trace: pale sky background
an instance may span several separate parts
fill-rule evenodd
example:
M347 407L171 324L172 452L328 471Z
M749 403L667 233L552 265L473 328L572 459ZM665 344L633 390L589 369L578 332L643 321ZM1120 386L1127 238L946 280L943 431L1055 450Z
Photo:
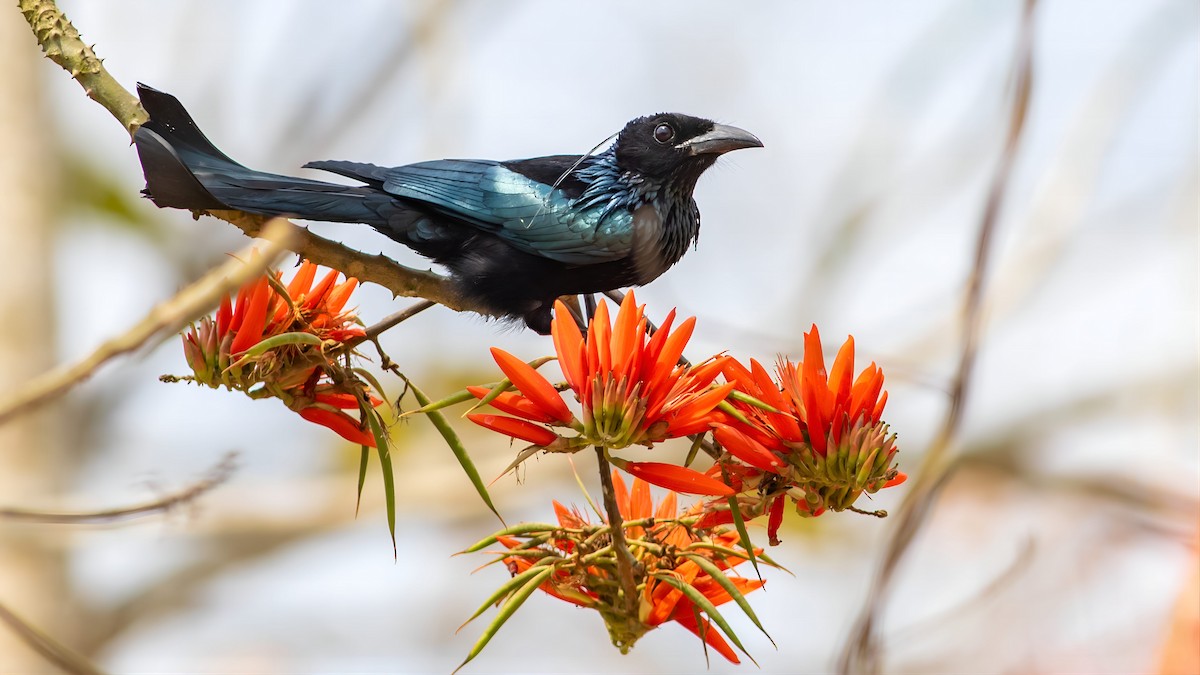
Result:
M250 167L287 173L310 159L349 159L391 165L443 157L514 158L585 151L636 116L667 110L706 116L754 131L766 147L725 156L696 189L704 221L698 248L637 296L659 318L673 307L700 320L689 355L799 356L802 331L816 322L830 351L852 332L861 362L881 364L891 393L886 418L900 435L900 468L913 470L945 414L947 382L957 361L959 308L983 205L1005 129L1019 1L554 3L548 2L64 2L63 8L123 85L142 82L177 95L218 147ZM976 459L951 483L902 569L882 627L889 672L1126 672L1150 669L1188 557L1200 496L1198 444L1197 6L1189 1L1061 1L1041 2L1036 14L1035 77L1030 112L992 252L986 330L963 430L963 448ZM239 450L240 472L192 511L134 525L72 532L72 570L81 601L103 610L143 596L161 598L95 657L114 672L449 672L460 662L488 620L453 631L506 576L499 567L468 575L483 560L449 556L498 527L422 419L398 429L399 561L392 561L374 464L363 514L353 519L357 452L273 402L156 381L186 368L175 339L106 368L71 396L95 415L65 502L79 509L134 501L195 479L229 450ZM72 214L56 248L61 358L79 358L245 241L231 225L139 201L136 212L155 225L149 238L92 211ZM768 573L766 589L749 596L779 650L734 611L726 612L765 673L828 672L857 614L892 522L846 513L787 523L776 557L797 575ZM624 658L609 645L600 618L543 595L534 596L466 672L696 672L706 667L698 640L675 626L652 632ZM436 307L388 333L384 344L403 369L435 397L493 377L489 345L530 358L551 352L549 340ZM44 131L131 196L143 186L137 158L119 124L46 61L41 65L54 112ZM492 492L507 521L549 519L551 498L583 504L564 457L532 461L522 484L500 479ZM313 229L353 246L424 268L422 260L363 226L320 224ZM512 459L508 443L456 422L487 480ZM368 324L409 303L368 285L355 296ZM879 494L870 507L895 509L904 487ZM593 485L594 464L581 455L579 469ZM711 673L738 671L714 654ZM1147 499L1112 498L1106 484ZM165 584L183 595L162 601Z

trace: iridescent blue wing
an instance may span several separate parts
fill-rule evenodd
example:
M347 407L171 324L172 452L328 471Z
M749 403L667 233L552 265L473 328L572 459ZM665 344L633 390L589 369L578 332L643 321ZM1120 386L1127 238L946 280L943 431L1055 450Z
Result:
M510 169L497 162L482 160L439 160L386 169L382 186L390 194L422 202L502 238L520 250L566 263L583 265L619 260L629 256L632 244L633 216L624 208L607 212L603 205L578 209L565 191Z

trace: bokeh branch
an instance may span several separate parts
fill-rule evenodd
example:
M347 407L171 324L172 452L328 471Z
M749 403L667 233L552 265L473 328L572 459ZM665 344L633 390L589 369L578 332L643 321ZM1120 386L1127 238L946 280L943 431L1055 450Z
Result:
M31 624L2 604L0 604L0 621L24 641L28 646L64 671L76 675L101 675L102 671L76 651L58 642L41 630Z
M179 332L191 321L215 307L223 295L237 289L247 281L260 275L291 247L291 231L287 224L267 228L266 239L259 256L250 256L250 250L218 267L165 302L152 309L150 313L126 332L105 342L85 358L73 364L61 366L44 374L18 390L0 399L0 425L18 414L55 398L89 377L101 366L113 358L140 348L156 337Z
M102 61L81 38L79 33L58 8L54 0L18 0L19 7L46 56L72 75L92 98L109 110L131 135L147 119L147 115L136 98L104 69ZM484 309L458 298L444 277L434 273L405 267L382 255L364 254L290 224L298 232L291 250L314 263L339 270L348 275L383 286L399 296L424 298L458 311L468 311L489 315ZM236 226L249 236L257 238L270 218L238 211L216 210L206 213Z
M983 326L983 293L994 233L1005 198L1016 154L1027 119L1033 74L1034 12L1037 0L1025 0L1015 55L1013 92L1004 143L998 164L993 174L985 206L980 220L972 270L966 286L963 314L963 333L958 365L950 389L950 407L936 436L916 473L907 497L900 506L881 564L855 626L839 660L838 669L841 673L878 673L882 667L882 657L875 625L883 607L897 568L953 472L952 451L957 440Z
M17 508L0 508L0 520L48 524L105 524L142 516L168 512L182 506L194 503L203 495L225 482L232 474L235 468L235 453L229 453L200 480L178 492L150 502L127 507L89 512L69 513L40 511Z

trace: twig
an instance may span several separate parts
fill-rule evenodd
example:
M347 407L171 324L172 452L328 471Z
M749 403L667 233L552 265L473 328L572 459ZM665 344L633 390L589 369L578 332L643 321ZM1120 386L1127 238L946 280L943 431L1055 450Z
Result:
M4 605L0 603L0 621L4 622L8 627L32 649L65 671L77 675L102 675L103 671L82 655L57 641L13 612Z
M628 544L624 536L624 522L618 506L611 474L612 470L602 446L595 446L597 461L601 479L602 495L612 540L612 546L616 556L619 581L625 598L628 615L632 617L638 616L638 605L636 585L633 569L636 563L629 550Z
M1014 89L1005 141L991 184L979 227L972 272L966 286L962 343L958 367L950 391L950 408L913 481L908 496L900 506L881 564L850 637L839 659L838 668L839 673L880 673L882 659L875 630L875 620L882 610L897 567L925 520L950 475L950 454L955 445L969 388L982 327L982 300L992 239L1004 200L1027 114L1032 84L1032 57L1036 0L1025 0L1016 52Z
M161 512L165 513L181 505L196 501L203 495L228 480L236 468L236 453L229 453L199 481L179 492L154 501L134 506L90 512L74 513L56 513L14 508L0 508L0 520L7 520L51 524L103 524Z
M55 398L89 377L102 365L116 356L133 351L159 336L178 332L191 321L216 306L222 296L261 274L290 248L289 229L284 226L267 228L261 257L251 258L248 248L240 257L252 261L247 263L235 258L228 261L153 309L139 322L123 334L105 342L86 358L74 364L61 366L42 375L12 394L0 399L0 425L17 414Z
M19 0L19 7L46 55L80 82L89 96L109 110L131 135L148 118L137 99L107 72L93 50L81 40L80 35L52 0ZM488 311L459 297L445 277L434 273L405 267L382 255L364 254L314 234L294 224L288 223L298 233L291 250L314 263L335 269L364 281L381 285L399 296L424 298L458 311L469 311L488 316ZM213 210L206 213L236 226L249 236L256 237L271 218L234 210Z
M423 300L402 310L386 317L375 324L366 328L366 334L363 339L372 339L402 322L432 307L438 303L428 300Z

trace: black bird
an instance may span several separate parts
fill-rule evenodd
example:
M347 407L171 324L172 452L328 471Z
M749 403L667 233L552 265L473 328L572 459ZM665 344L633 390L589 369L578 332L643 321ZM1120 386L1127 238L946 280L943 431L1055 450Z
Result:
M150 118L134 135L147 184L144 192L157 206L190 209L231 209L312 220L364 223L448 269L457 294L498 316L523 319L536 332L548 334L554 298L564 295L594 293L651 282L678 261L698 236L701 216L692 195L698 177L722 154L737 149L763 146L757 137L741 129L682 114L662 113L629 121L608 149L591 156L561 155L509 161L444 159L390 168L345 161L315 161L305 165L354 179L363 185L348 186L251 170L226 156L206 138L176 98L139 83L138 94Z

